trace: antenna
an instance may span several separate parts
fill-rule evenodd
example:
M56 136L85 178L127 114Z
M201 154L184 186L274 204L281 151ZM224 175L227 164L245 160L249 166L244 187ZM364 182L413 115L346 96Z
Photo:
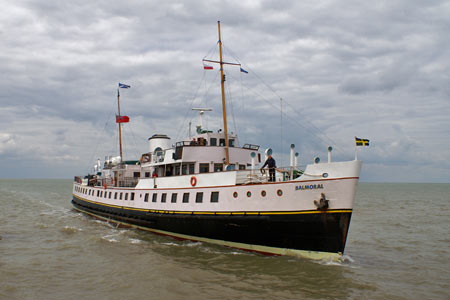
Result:
M210 108L192 108L193 111L199 111L200 117L200 128L203 128L203 116L204 112L208 111L212 111L212 109Z

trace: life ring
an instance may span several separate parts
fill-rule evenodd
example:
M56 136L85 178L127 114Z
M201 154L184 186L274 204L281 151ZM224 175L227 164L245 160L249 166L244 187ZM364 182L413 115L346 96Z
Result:
M192 186L196 186L197 182L197 180L195 176L192 176L190 180L190 182Z
M105 181L104 185L104 189L107 189L107 185Z

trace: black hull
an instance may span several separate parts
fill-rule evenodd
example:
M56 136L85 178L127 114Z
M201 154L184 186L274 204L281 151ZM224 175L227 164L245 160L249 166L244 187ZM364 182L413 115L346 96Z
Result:
M346 239L351 217L351 210L331 211L296 212L280 214L276 212L268 214L242 214L238 215L208 214L197 214L189 213L183 214L167 212L151 212L143 210L125 209L83 200L74 196L72 202L76 209L104 218L148 229L177 237L181 235L188 236L193 240L205 240L224 241L246 245L253 245L275 248L343 254L345 247ZM260 252L267 252L264 250L253 250Z

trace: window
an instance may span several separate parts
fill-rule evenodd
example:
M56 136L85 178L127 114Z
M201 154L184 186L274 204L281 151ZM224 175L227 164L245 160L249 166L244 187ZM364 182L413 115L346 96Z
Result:
M217 203L219 200L219 192L213 192L212 191L211 196L210 202L212 202Z
M219 142L219 146L225 146L225 139L220 139Z
M189 196L190 194L189 193L185 193L183 194L183 198L182 202L184 203L188 203L189 201Z
M167 194L166 193L162 193L161 200L162 203L165 203L166 202L166 198Z
M117 198L118 193L116 192L115 191L114 199L118 199Z
M171 203L176 203L177 197L177 193L173 193L171 199Z
M197 192L196 197L196 203L202 203L203 197L203 192Z
M214 172L219 172L223 171L223 164L214 164Z
M135 193L133 192L131 192L130 199L131 200L133 201L135 196Z
M235 140L233 139L229 139L229 147L235 147L235 142L234 144Z
M133 172L133 177L135 178L139 178L140 176L140 172Z
M189 164L189 174L194 174L195 172L195 164Z
M201 163L200 166L200 173L208 173L209 171L209 165L208 163L204 164L206 163Z
M125 197L124 200L128 200L128 193L125 193Z
M108 194L108 192L106 190L104 193L104 198L107 198Z
M148 178L150 177L150 172L145 172L145 177Z
M176 166L175 167L175 174L173 175L180 175L180 166L178 165Z
M120 192L119 200L122 200L123 198L123 194L124 193Z
M99 189L98 191L97 189L97 197L99 197L100 193Z
M152 202L157 202L157 193L153 193L152 198Z
M148 199L149 195L150 194L146 193L144 198L144 202L148 202Z
M182 175L187 175L187 165L182 165Z
M243 165L240 164L239 166L239 170L244 170L247 168L245 167L247 166Z
M210 138L210 145L213 146L217 146L217 138Z

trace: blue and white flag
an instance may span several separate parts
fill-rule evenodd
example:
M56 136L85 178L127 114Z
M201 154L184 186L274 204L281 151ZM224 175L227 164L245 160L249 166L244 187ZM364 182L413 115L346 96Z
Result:
M247 73L249 72L247 71L242 68L240 68L240 72Z
M127 89L131 87L130 85L123 84L119 82L119 88L123 88Z

